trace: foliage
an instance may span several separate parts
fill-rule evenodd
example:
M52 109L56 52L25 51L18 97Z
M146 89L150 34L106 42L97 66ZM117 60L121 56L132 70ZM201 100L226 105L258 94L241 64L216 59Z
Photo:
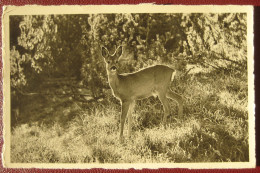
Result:
M219 14L201 13L181 14L177 13L171 14L158 14L102 14L80 15L56 15L12 17L10 23L13 33L18 33L11 36L12 44L12 48L19 51L20 57L13 52L11 56L11 62L20 64L14 66L12 73L21 78L27 86L33 85L34 80L41 78L44 79L52 77L68 77L75 76L82 81L85 87L89 88L94 96L101 92L103 88L107 86L105 69L103 60L100 54L100 45L107 46L112 54L120 44L124 46L124 52L122 58L126 60L121 66L120 72L131 72L155 64L167 64L185 72L191 68L196 68L204 72L209 72L213 69L219 69L223 68L227 71L246 70L247 51L246 42L246 14L240 13L223 13ZM19 30L17 27L17 22L19 22Z
M11 68L10 68L11 86L12 88L19 87L20 87L26 84L25 76L23 72L23 67L21 66L24 61L25 61L24 57L21 57L21 56L17 50L16 50L14 46L13 48L10 52L10 57L11 57L10 61Z

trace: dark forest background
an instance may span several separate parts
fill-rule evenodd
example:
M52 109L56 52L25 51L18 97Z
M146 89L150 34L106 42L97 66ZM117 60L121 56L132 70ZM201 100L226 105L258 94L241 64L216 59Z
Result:
M86 15L55 15L33 16L10 16L10 23L11 74L11 85L12 89L29 90L36 90L50 78L60 78L64 77L75 78L79 81L87 88L91 89L91 94L95 97L99 94L95 90L99 88L101 89L107 86L106 77L106 73L103 60L100 54L100 49L101 45L108 47L113 52L117 46L124 45L124 52L123 56L128 59L128 65L123 64L121 72L131 72L151 65L160 63L173 64L177 61L182 61L182 65L180 70L184 71L192 68L210 72L213 69L224 69L226 72L246 70L247 66L247 43L246 35L247 31L246 18L246 14L241 13L239 14L201 14L197 13L195 14L108 14Z

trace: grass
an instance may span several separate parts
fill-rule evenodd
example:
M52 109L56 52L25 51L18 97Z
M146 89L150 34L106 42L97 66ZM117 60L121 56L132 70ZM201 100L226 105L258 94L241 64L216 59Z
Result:
M184 117L180 119L174 118L177 114L177 106L175 102L171 100L172 115L166 128L161 125L163 111L162 106L157 98L151 98L142 100L137 102L133 116L133 127L131 139L125 138L124 144L119 142L119 135L118 120L120 113L120 105L111 94L103 102L95 103L78 103L66 97L38 99L34 98L34 106L27 106L17 121L12 125L11 146L11 162L20 163L129 163L201 162L244 162L249 161L247 94L247 76L223 75L213 74L203 74L191 75L178 79L173 85L173 89L185 97L184 110ZM127 127L124 132L127 137Z

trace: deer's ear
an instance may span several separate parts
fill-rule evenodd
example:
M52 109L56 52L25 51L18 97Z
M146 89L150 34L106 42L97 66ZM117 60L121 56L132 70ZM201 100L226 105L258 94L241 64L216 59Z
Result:
M117 58L119 58L122 54L123 49L122 46L119 46L116 51Z
M109 53L107 49L108 48L106 48L102 46L101 48L101 52L102 56L106 59L108 57Z

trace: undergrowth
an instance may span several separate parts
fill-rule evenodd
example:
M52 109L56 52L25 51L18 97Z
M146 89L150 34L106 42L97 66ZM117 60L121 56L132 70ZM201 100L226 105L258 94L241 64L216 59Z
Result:
M179 119L177 117L177 112L178 108L176 102L171 101L172 116L168 118L168 125L164 128L161 124L163 109L161 104L157 98L149 98L141 101L137 101L133 115L133 129L131 138L125 138L123 143L119 143L119 127L120 103L111 95L107 96L107 99L102 102L92 103L80 103L66 97L52 98L32 98L34 104L27 105L19 118L12 124L11 145L11 162L20 163L125 163L158 163L173 162L177 163L184 162L242 162L249 161L248 130L248 113L247 106L248 102L247 83L247 76L218 75L213 73L211 74L205 74L189 75L184 78L177 79L173 84L172 89L183 96L185 100L184 105L184 116ZM124 136L127 136L127 129L125 126Z

